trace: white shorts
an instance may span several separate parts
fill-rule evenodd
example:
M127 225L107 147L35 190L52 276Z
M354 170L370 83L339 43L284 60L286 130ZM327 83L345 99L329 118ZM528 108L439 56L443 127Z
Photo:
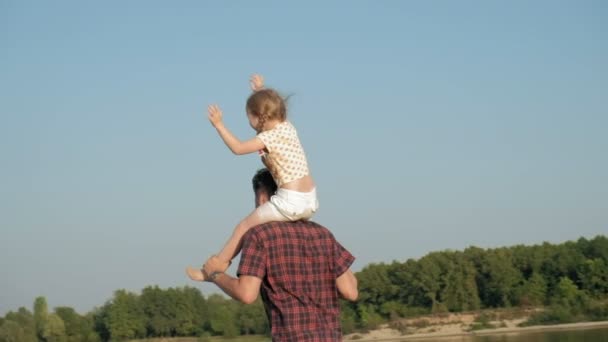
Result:
M271 197L269 201L257 208L258 213L264 222L279 221L289 221L306 220L310 219L317 210L319 206L316 192L316 188L311 191L306 193L285 189L279 188L275 194Z

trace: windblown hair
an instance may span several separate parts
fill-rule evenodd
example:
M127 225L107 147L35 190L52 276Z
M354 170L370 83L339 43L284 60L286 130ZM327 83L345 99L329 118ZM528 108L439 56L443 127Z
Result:
M246 105L246 110L252 115L258 118L258 124L256 128L256 132L262 132L264 126L267 121L275 119L281 121L281 122L286 120L287 113L285 101L278 92L272 89L267 88L254 92L248 99Z

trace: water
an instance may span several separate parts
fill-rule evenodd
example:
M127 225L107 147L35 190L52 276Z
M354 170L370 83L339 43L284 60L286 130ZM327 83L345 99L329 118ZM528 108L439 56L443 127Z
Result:
M591 328L591 329L564 331L538 332L533 332L510 334L491 336L461 337L440 340L443 342L608 342L608 328Z

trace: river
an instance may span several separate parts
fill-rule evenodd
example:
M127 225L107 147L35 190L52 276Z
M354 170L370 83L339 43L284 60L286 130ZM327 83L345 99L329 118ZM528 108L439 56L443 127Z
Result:
M441 342L608 342L608 328L605 327L601 328L593 328L577 330L565 331L530 332L506 334L502 335L485 336L463 337L445 339L441 339Z

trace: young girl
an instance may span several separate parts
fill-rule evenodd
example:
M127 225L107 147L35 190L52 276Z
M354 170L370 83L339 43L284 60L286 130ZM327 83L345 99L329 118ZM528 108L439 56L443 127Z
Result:
M216 104L208 107L208 118L228 148L235 154L239 155L257 152L261 155L263 163L270 171L278 187L277 192L271 197L270 201L257 208L236 226L231 237L217 256L225 263L224 271L240 250L242 236L251 228L257 225L273 221L293 221L310 219L318 207L315 185L309 171L306 158L295 128L286 118L286 107L284 99L273 89L264 89L262 76L253 75L250 82L253 93L247 101L246 106L247 117L251 126L257 133L256 137L246 141L240 141L225 127L222 121L222 112ZM189 267L186 272L191 279L202 281L206 280L202 270Z

